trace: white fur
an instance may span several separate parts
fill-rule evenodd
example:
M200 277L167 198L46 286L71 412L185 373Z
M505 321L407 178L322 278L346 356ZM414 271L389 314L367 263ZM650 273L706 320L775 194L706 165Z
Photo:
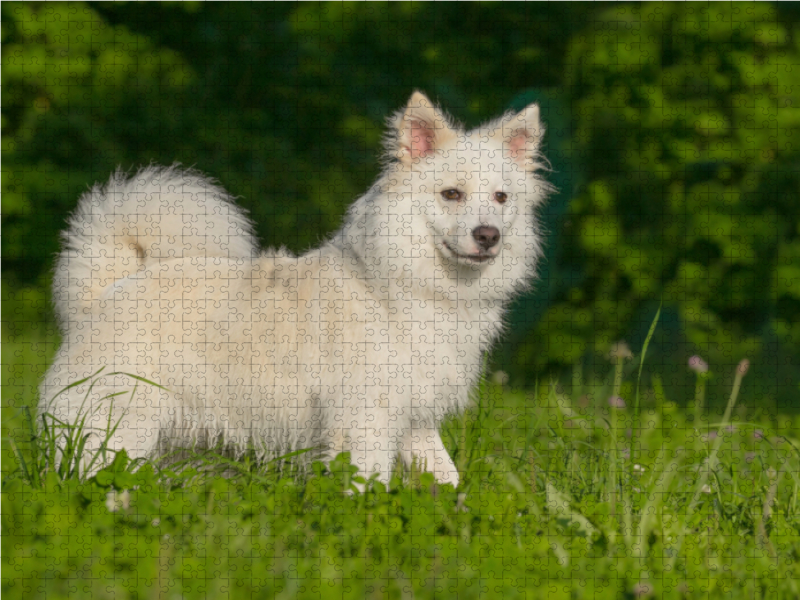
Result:
M251 443L265 455L315 446L332 455L348 449L365 476L377 472L385 480L398 453L408 463L414 455L442 482L458 483L458 473L437 431L445 416L464 409L481 370L482 354L500 334L504 304L532 278L541 247L533 213L549 188L536 174L542 130L535 105L468 133L455 126L420 93L414 93L407 107L392 119L387 144L388 164L376 184L351 207L342 229L320 247L297 258L284 251L257 252L249 221L225 192L195 171L147 167L128 180L120 173L83 195L64 235L64 248L55 270L54 296L65 339L41 387L41 409L73 423L82 407L98 434L89 438L89 449L96 449L108 422L120 424L110 442L112 449L124 448L135 458L172 448L220 439L239 448ZM482 263L470 257L481 251L471 233L479 225L496 227L503 237ZM101 369L91 390L88 382L62 392L66 386ZM445 200L440 193L453 187L464 193L459 202ZM135 381L125 372L154 381L165 389ZM494 193L501 189L509 196L505 204L496 203Z

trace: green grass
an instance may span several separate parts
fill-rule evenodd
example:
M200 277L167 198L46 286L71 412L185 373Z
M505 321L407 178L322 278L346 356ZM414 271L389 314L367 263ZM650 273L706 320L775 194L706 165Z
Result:
M463 477L459 488L435 485L429 474L396 473L388 488L374 482L365 493L352 493L354 469L343 455L328 466L316 462L306 474L246 461L238 464L233 478L200 468L160 469L150 462L135 470L123 454L89 481L74 470L47 468L50 445L28 420L23 405L35 406L35 389L53 345L45 336L7 339L3 347L3 404L2 591L5 598L460 598L797 598L800 594L800 508L800 443L792 437L800 420L730 403L727 417L686 415L660 388L638 390L635 370L620 381L612 364L607 381L587 385L577 375L570 390L546 383L530 394L487 382L480 388L473 410L447 423L443 437ZM616 392L627 401L627 408L611 408L606 400Z

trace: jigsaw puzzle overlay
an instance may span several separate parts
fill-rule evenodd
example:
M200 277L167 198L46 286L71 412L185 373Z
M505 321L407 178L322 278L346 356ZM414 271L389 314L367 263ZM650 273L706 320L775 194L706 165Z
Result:
M800 598L797 407L800 297L798 214L800 124L791 94L800 53L800 13L790 4L493 4L5 3L3 15L3 480L2 593L9 598L597 598Z

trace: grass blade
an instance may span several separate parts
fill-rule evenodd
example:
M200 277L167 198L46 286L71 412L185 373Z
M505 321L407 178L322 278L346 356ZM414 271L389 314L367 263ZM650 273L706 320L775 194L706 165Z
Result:
M640 363L637 376L634 412L634 416L631 446L631 459L630 464L632 469L634 464L636 464L636 458L637 442L639 437L640 429L640 386L642 370L648 347L656 329L662 307L663 299L660 303L647 335L641 351Z

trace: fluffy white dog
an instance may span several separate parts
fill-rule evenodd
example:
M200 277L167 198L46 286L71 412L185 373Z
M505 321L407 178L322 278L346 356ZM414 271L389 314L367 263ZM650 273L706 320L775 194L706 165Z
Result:
M107 443L109 450L125 449L133 457L151 456L170 448L221 441L241 449L254 446L262 457L300 448L320 448L330 456L347 449L365 477L375 473L387 481L396 455L409 462L415 457L442 482L457 484L460 478L437 430L445 417L466 407L481 370L482 355L501 332L504 305L532 279L540 249L534 211L547 195L548 185L537 175L543 131L536 104L468 132L456 126L419 91L390 121L386 168L372 188L352 205L341 229L322 246L296 258L284 250L259 252L247 217L221 188L195 171L149 167L128 178L119 172L84 195L69 223L55 273L54 298L65 339L42 384L40 409L73 424L84 416L92 431L87 450L98 450L111 426L117 426ZM156 382L161 388L138 381L127 373ZM86 383L63 389L89 376Z

